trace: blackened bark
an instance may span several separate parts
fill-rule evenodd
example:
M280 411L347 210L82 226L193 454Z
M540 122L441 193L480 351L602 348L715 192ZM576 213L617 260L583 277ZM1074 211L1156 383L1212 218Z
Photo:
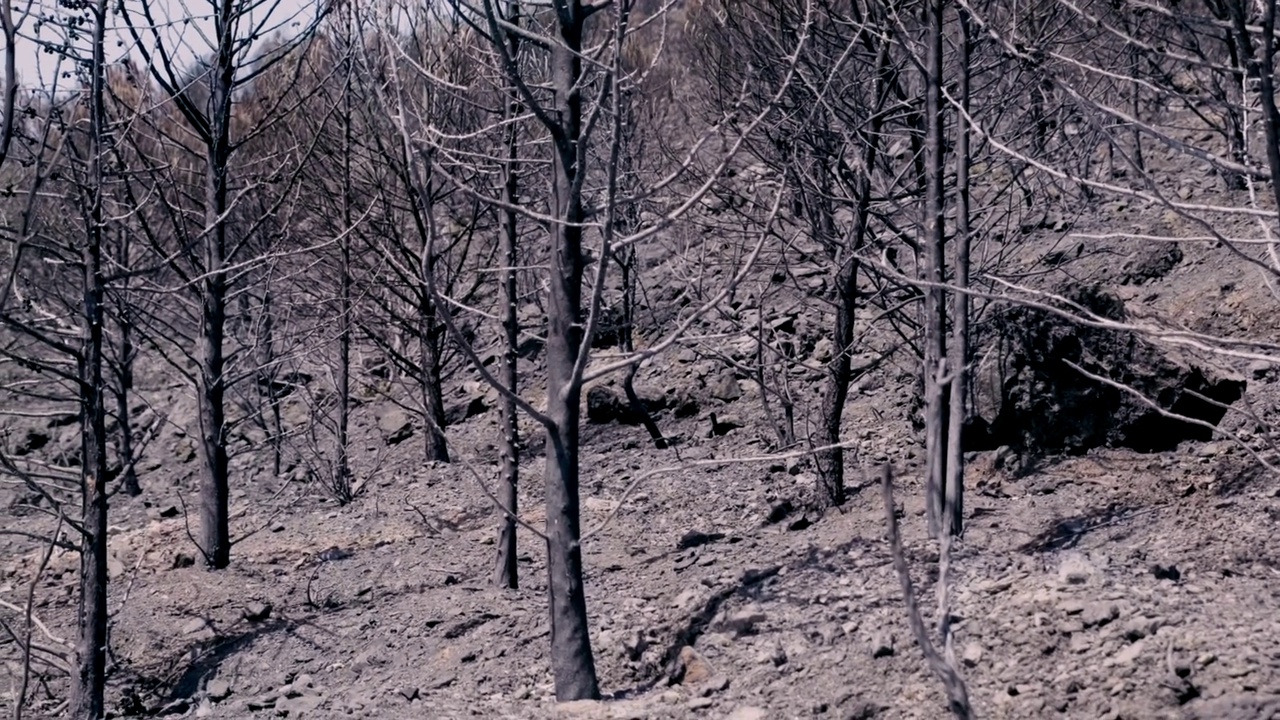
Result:
M944 271L945 255L944 121L942 100L943 66L942 36L944 0L930 0L927 13L928 31L928 50L926 64L926 192L924 212L924 278L926 282L923 326L924 336L922 375L926 407L926 458L927 462L926 505L930 537L938 537L946 474L945 464L946 426L947 388L939 384L946 356Z
M82 346L79 359L79 393L82 440L81 484L82 502L78 618L70 705L71 717L96 720L105 716L104 696L108 613L107 602L108 497L106 488L108 467L103 346L105 282L102 267L104 224L104 159L107 139L104 94L105 76L104 39L108 8L106 0L100 0L90 9L94 20L90 97L91 126L89 208L86 226L86 241L82 252L83 270L83 311Z
M425 287L422 292L420 309L420 362L421 366L420 385L426 419L424 437L425 456L428 461L449 462L449 455L444 429L446 423L443 399L440 359L440 346L444 331L436 316L435 307ZM434 259L428 250L424 250L423 273L434 273Z
M585 220L579 179L582 135L581 50L587 8L578 0L557 4L561 43L552 47L551 64L558 132L554 139L550 206L557 221L552 226L547 334L547 454L545 486L548 548L549 601L551 617L551 659L557 700L563 701L599 698L599 688L589 635L580 540L579 473L579 438L581 385L574 376L583 333L581 301L584 266L581 223Z
M514 120L522 110L513 90L506 107L505 119L508 123L505 140L507 153L502 200L507 209L503 211L502 246L503 265L502 286L504 343L500 381L514 395L518 390L518 356L519 334L517 270L518 258L518 215L514 209L519 199L518 152L518 130ZM519 468L519 434L517 408L514 397L503 396L500 411L500 446L502 454L502 478L499 490L499 500L504 511L499 527L496 578L497 585L513 589L519 588L517 557L517 527ZM520 2L509 2L506 22L518 26L521 18ZM519 57L519 35L513 32L506 35L511 58Z
M200 361L198 397L200 427L198 449L203 475L200 490L200 547L207 569L227 568L230 561L229 503L229 469L225 417L225 367L224 345L228 283L226 264L227 240L228 167L231 154L230 126L235 62L233 15L235 4L232 0L221 0L214 18L218 48L210 78L206 171L204 262L205 279L201 285L201 314Z
M954 376L951 384L946 483L944 493L944 520L951 535L960 536L963 530L964 451L960 429L966 420L968 394L970 298L966 292L970 284L970 129L968 121L970 102L970 56L972 45L970 17L962 8L959 12L959 95L962 112L958 114L956 146L956 212L955 285L960 291L954 293L950 368Z

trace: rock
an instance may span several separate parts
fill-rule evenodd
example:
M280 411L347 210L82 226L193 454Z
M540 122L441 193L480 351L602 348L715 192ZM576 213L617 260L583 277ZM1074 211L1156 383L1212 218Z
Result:
M736 378L733 373L729 371L725 371L719 375L715 381L710 386L709 390L711 397L715 398L727 403L735 401L742 396L741 388Z
M402 408L390 403L382 403L374 409L376 422L386 444L391 445L397 444L411 437L413 433L413 428L408 413Z
M185 635L190 635L198 633L209 627L208 621L204 618L193 618L183 625L181 632Z
M1165 276L1183 260L1183 253L1176 243L1158 243L1144 243L1124 266L1119 280L1123 284L1140 285Z
M699 694L703 697L708 697L714 694L722 692L728 689L730 685L730 681L728 677L723 675L719 675L712 678L705 682L698 690Z
M305 694L290 698L279 699L274 706L276 715L289 718L308 718L315 717L320 706L324 700L321 696L313 694Z
M1161 620L1155 618L1137 617L1131 619L1125 623L1123 633L1124 637L1131 641L1137 641L1155 634L1162 624Z
M1098 446L1124 447L1143 452L1169 451L1185 440L1208 441L1230 405L1243 396L1245 380L1208 360L1163 347L1125 331L1078 326L1051 312L1018 305L997 312L981 331L988 336L976 346L990 348L978 362L974 378L975 416L963 430L967 450L993 449L1002 445L1042 452L1079 453ZM1071 285L1058 293L1098 316L1122 322L1127 315L1123 302L1114 294L1096 287ZM1080 374L1071 364L1156 400L1164 410L1207 423L1204 427L1168 417L1130 393Z
M215 679L208 682L206 686L206 694L209 699L214 702L222 701L231 695L231 687L228 681L221 679Z
M260 695L247 701L246 704L247 709L251 711L257 711L274 708L280 700L279 694L272 692Z
M171 565L171 569L179 569L191 567L195 564L195 558L190 554L182 552L176 552Z
M1109 602L1095 602L1086 605L1081 615L1081 621L1086 628L1104 626L1119 617L1120 611L1116 604Z
M764 622L767 618L766 614L758 609L745 609L732 614L724 621L724 628L738 637L754 634L757 625Z
M811 356L812 360L821 363L827 363L832 360L834 353L834 344L828 337L822 337L815 342Z
M37 429L29 428L9 436L12 443L10 452L13 456L24 456L40 450L46 446L51 438L49 434Z
M873 635L871 643L871 654L872 658L877 658L891 656L895 654L895 639L893 635L887 632L880 632Z
M726 716L725 720L766 720L768 713L762 708L754 706L740 706Z
M1078 585L1085 584L1097 571L1093 564L1081 555L1073 553L1064 558L1058 569L1058 577L1060 582L1066 585Z
M975 643L970 643L965 646L961 659L964 665L968 667L974 667L980 663L983 656L983 650L981 646Z
M684 646L680 651L678 659L677 682L683 685L692 685L702 683L713 677L714 673L711 667L705 658L691 646Z
M1178 581L1181 577L1181 573L1177 567L1172 564L1167 565L1155 564L1151 564L1150 570L1154 577L1159 580L1165 580Z
M483 395L473 398L468 402L452 405L445 410L445 418L447 427L457 425L469 419L483 414L490 409Z
M124 562L115 554L111 553L108 557L107 563L108 567L108 576L110 580L115 580L123 576L127 570Z
M158 513L159 517L165 519L178 517L181 513L181 511L177 505L170 504L163 507Z
M630 425L631 411L627 401L611 390L602 386L596 386L589 389L587 393L587 421L594 424L606 424L614 422L624 422Z
M267 619L270 615L273 609L271 603L259 602L251 602L245 606L242 612L242 617L249 622L260 622Z
M418 699L420 696L420 692L417 686L406 686L398 689L398 694L406 700L411 702Z
M1114 665L1131 665L1144 650L1146 641L1140 640L1124 648L1111 659Z
M1273 363L1265 360L1256 360L1248 364L1247 369L1247 373L1252 379L1259 380L1265 380L1272 376L1274 367Z

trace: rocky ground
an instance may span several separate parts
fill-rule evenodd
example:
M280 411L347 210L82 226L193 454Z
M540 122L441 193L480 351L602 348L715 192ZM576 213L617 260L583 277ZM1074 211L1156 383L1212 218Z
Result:
M287 718L941 718L944 696L907 628L901 589L892 567L875 467L893 462L908 555L923 608L934 606L937 552L923 534L919 446L911 429L910 369L886 362L859 379L848 409L853 497L843 511L816 518L801 507L815 479L804 461L744 461L770 452L772 435L755 383L690 348L645 369L639 380L642 396L665 399L657 422L680 443L672 450L653 450L641 428L610 421L586 425L583 485L588 602L605 701L558 704L552 698L542 548L532 532L522 531L521 590L491 587L497 515L481 486L493 478L496 411L480 412L448 429L457 462L445 467L421 462L421 427L385 401L368 394L356 413L357 463L367 491L355 504L338 507L292 466L277 477L262 451L236 460L234 565L217 574L194 567L185 509L194 493L195 452L181 425L192 400L157 372L141 389L154 410L168 418L141 467L142 497L112 500L111 703L116 717ZM1280 485L1237 443L1215 438L1154 454L1111 448L1067 456L1028 456L1004 448L972 454L967 482L969 525L953 561L955 647L979 715L990 718L1280 718L1280 542L1273 531L1280 511ZM1187 243L1184 255L1153 277L1098 274L1142 312L1171 314L1200 329L1267 330L1269 297L1247 270ZM56 649L72 636L77 558L56 550L35 587L36 642ZM1247 445L1269 454L1267 415L1280 392L1272 366L1240 363L1256 418L1232 413L1225 424ZM0 534L0 601L23 605L43 548L24 537ZM11 446L33 446L52 457L74 446L75 426L58 420L9 425ZM26 494L4 485L4 529L39 534L51 527ZM523 461L522 517L539 527L541 457L536 438ZM1098 264L1117 273L1157 265L1140 245ZM34 718L57 713L62 684L34 685ZM1056 253L1072 222L1048 222L1040 252ZM794 379L811 403L818 374L797 366ZM454 388L450 401L467 407L479 392L473 381ZM5 656L3 693L19 675L11 654ZM819 341L805 347L817 368L824 349ZM1187 294L1221 299L1220 303L1192 302Z

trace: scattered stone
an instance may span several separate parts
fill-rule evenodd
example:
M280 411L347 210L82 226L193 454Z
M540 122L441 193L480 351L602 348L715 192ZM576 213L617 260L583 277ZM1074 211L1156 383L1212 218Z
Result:
M275 708L280 698L278 694L273 692L264 694L249 700L246 704L247 709L251 711L258 711Z
M483 414L490 409L483 396L478 396L465 403L460 403L447 408L445 412L446 426L452 426L460 424L471 418Z
M621 422L625 424L630 424L631 418L631 409L628 402L610 389L603 386L596 386L589 389L587 393L587 421L594 424L606 424L614 422Z
M692 685L704 682L713 677L714 672L704 656L691 646L684 646L679 653L678 666L676 677L678 683L682 685Z
M273 609L271 603L259 602L254 601L246 605L242 612L244 619L250 622L260 622L266 620L270 615Z
M765 622L767 616L759 608L742 610L731 615L725 620L724 627L738 637L754 634L759 624Z
M1078 554L1071 554L1065 558L1059 568L1058 575L1060 582L1069 585L1076 585L1085 584L1096 572L1096 567L1082 556Z
M438 690L446 688L456 682L456 675L452 674L445 674L438 677L428 684L427 689L430 690Z
M1250 377L1256 380L1263 380L1268 378L1272 373L1274 367L1271 362L1264 360L1257 360L1248 364L1247 371Z
M710 679L701 686L698 692L703 697L708 697L714 694L722 692L728 689L730 685L730 681L728 677L723 675L719 675Z
M1140 640L1124 648L1112 658L1113 663L1117 665L1131 665L1141 654L1145 648L1145 640Z
M207 619L198 617L190 620L182 627L181 632L185 635L190 635L198 633L208 628L209 625Z
M962 654L962 661L965 666L970 667L974 667L980 663L983 656L983 650L981 646L975 643L968 643Z
M729 371L725 371L710 385L709 392L712 397L727 403L735 401L742 396L741 388L736 378L733 373Z
M231 687L228 681L221 679L215 679L208 682L206 689L206 693L209 699L214 702L219 702L230 696L231 692Z
M161 509L158 514L160 518L167 519L177 517L182 513L178 506L170 504Z
M690 700L685 706L690 710L695 711L704 710L714 705L714 701L709 697L698 697Z
M728 715L724 720L766 720L768 713L762 708L754 706L740 706Z
M772 505L766 519L766 524L776 524L790 515L795 509L794 504L789 500L784 499Z
M276 702L274 708L277 715L290 718L309 718L314 717L316 712L324 700L321 696L313 694L304 694L296 697L281 699Z
M1141 248L1125 265L1120 280L1122 284L1140 285L1165 276L1183 260L1183 254L1177 243L1144 243ZM1191 191L1189 187L1185 185L1179 188L1179 196L1188 199ZM1183 191L1187 193L1186 197L1182 196Z
M1119 617L1120 613L1118 606L1114 603L1106 602L1095 602L1087 605L1081 614L1081 621L1085 627L1102 627Z
M871 643L871 654L872 658L879 658L895 655L895 638L891 633L885 632L881 632L873 635Z
M406 686L398 689L398 694L406 700L411 702L420 698L420 692L417 686Z
M724 533L705 533L697 531L688 531L681 536L676 545L676 550L685 550L721 540L725 538Z
M413 433L413 429L410 418L405 410L395 405L388 403L383 403L375 409L376 422L387 445L395 445L411 437Z
M1132 642L1154 635L1163 623L1159 618L1135 617L1126 622L1124 627L1123 634L1126 639Z

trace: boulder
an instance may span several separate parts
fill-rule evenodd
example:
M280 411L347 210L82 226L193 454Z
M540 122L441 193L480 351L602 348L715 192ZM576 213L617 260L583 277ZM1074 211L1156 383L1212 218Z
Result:
M1242 397L1246 380L1206 359L1195 358L1126 331L1086 327L1052 312L1024 306L1013 306L996 313L983 329L978 346L986 351L979 356L974 378L974 415L964 429L966 450L985 450L1007 445L1024 451L1080 453L1095 447L1125 447L1141 452L1167 451L1186 440L1205 441L1225 414L1225 407ZM1115 294L1096 287L1071 286L1059 294L1100 316L1122 322L1127 317L1123 303ZM1073 365L1137 391L1142 397L1077 372ZM1148 399L1164 410L1207 423L1208 427L1166 416L1143 399Z

